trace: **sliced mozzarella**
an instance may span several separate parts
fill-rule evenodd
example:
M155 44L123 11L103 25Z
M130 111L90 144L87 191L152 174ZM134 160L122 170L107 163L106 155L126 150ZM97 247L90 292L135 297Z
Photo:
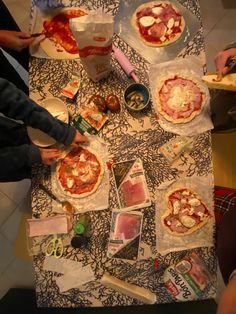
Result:
M170 18L170 19L167 24L167 26L170 30L174 25L175 21L174 18Z
M201 212L198 212L197 214L200 218L201 221L205 220L208 216L208 215Z
M175 226L175 227L179 227L183 225L178 221Z
M201 201L196 198L192 198L194 199L190 199L188 202L190 205L195 207L200 205L201 203Z
M183 198L182 200L181 198L181 203L184 204L188 203L187 202L187 200Z
M192 228L196 223L196 220L188 216L183 216L179 218L181 219L180 220L183 225L188 228Z
M80 175L80 179L83 183L84 182L90 181L93 175L93 171L92 171L91 167L87 166L84 170L84 174L82 175Z
M170 35L172 33L172 29L169 29L166 31L166 35Z
M77 168L73 168L72 170L72 174L75 176L78 176L79 173Z
M166 222L169 227L171 224L171 223L172 222L168 221Z
M189 191L185 190L182 192L182 195L185 195L187 196L191 193Z
M160 39L163 43L166 39L166 38L164 35L160 37Z
M84 154L81 154L79 160L79 161L84 162L86 161Z
M159 6L160 7L156 7L152 8L152 12L157 15L160 15L163 10L163 8Z
M181 207L181 205L179 201L175 201L173 204L173 213L174 215L178 214Z
M70 178L67 178L66 183L66 184L68 188L72 188L74 184L74 179Z
M177 27L179 26L180 22L179 21L175 21L174 26Z
M194 212L194 208L192 206L189 210L189 215L193 215Z
M159 18L158 17L155 21L157 24L161 22L161 19Z
M147 27L152 26L155 22L155 18L151 16L144 16L140 18L139 21L142 26Z

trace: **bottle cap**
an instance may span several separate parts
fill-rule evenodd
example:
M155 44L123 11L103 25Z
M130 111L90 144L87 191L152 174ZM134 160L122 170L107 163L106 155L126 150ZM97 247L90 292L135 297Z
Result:
M81 223L79 222L78 224L77 222L74 228L74 229L77 235L78 234L83 234L85 231L85 226Z

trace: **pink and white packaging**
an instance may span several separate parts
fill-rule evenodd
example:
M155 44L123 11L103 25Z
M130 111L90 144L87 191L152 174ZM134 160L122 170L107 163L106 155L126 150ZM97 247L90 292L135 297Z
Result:
M29 237L41 236L43 235L58 234L62 234L69 233L72 228L72 225L69 217L65 215L59 215L57 216L38 219L27 219L27 232Z
M70 19L70 27L73 34L76 40L79 52L80 58L85 70L90 78L95 82L99 81L99 80L108 76L111 70L110 62L112 49L112 40L114 29L114 21L113 16L100 10L95 11L91 11L88 15L82 17Z

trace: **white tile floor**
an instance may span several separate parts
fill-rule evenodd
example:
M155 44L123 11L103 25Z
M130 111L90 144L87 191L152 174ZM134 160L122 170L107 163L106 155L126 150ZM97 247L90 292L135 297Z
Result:
M10 287L33 287L34 283L34 277L32 264L21 260L14 255L14 246L20 221L22 215L22 211L26 211L30 205L27 197L27 193L30 187L29 179L18 183L0 183L0 263L0 272L1 276L0 283L0 299ZM226 44L236 39L234 30L236 29L236 2L233 0L200 0L201 9L203 20L205 43L206 41L206 54L208 71L214 71L213 57L219 50L223 49ZM15 19L22 30L28 31L28 20L30 0L4 0ZM27 75L20 65L14 63L15 67L19 71L26 82L28 82Z

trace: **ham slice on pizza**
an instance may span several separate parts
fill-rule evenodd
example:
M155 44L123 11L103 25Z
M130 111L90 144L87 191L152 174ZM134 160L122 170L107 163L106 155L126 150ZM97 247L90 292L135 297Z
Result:
M104 172L104 168L103 163L100 159L95 152L94 152L89 148L79 147L71 150L58 164L56 168L56 173L57 181L63 193L71 197L80 198L86 197L92 194L96 191L100 184L102 180Z
M176 41L181 35L185 27L185 21L180 11L171 3L167 1L153 1L141 5L137 8L133 15L131 19L131 23L138 33L140 38L146 45L155 47L159 47L168 45Z
M201 83L195 77L187 76L179 74L171 74L160 79L155 90L154 98L156 103L156 109L159 114L167 120L175 124L182 123L186 123L190 121L200 114L204 106L206 99L206 91L203 87Z
M176 189L167 194L166 199L168 206L167 213L163 214L162 221L163 225L168 232L174 235L181 236L189 235L203 227L208 221L212 216L209 210L199 195L188 188L185 187L183 188Z

